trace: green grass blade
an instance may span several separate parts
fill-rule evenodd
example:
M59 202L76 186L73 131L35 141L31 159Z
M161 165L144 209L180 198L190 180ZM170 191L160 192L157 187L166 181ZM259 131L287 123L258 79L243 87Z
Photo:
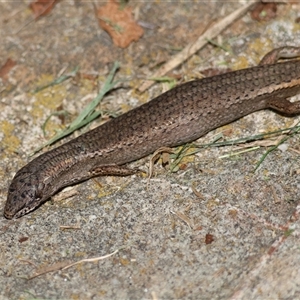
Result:
M35 150L32 155L38 152L45 147L51 145L57 141L69 135L78 129L84 126L89 123L101 114L101 112L96 112L95 109L107 93L114 88L118 81L112 81L119 67L119 63L115 61L114 65L98 95L93 99L91 103L89 103L72 123L65 129L57 133L55 136Z

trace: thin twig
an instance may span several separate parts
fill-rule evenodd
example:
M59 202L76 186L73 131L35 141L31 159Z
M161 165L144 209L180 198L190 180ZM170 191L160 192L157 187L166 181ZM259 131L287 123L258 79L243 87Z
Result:
M55 267L51 266L46 270L30 277L27 279L29 280L33 279L39 276L52 272L56 272L62 270L62 271L67 269L75 265L85 262L93 262L105 259L119 252L120 249L118 249L113 252L109 254L102 256L87 259L83 259L73 263L69 264L63 264L57 263L58 267L54 266Z
M165 64L156 72L150 78L155 78L164 76L166 74L170 71L178 66L208 43L219 34L224 30L232 23L237 19L247 12L252 5L258 1L256 0L255 1L251 1L242 7L238 9L214 25L210 28L203 34L199 37L197 41L189 44L184 49ZM143 83L139 89L140 92L143 92L149 88L154 82L148 80Z

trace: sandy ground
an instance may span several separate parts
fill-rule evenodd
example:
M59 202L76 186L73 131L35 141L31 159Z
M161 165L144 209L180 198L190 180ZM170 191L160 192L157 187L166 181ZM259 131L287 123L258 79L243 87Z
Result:
M220 157L237 150L230 146L204 149L183 161L178 172L172 174L158 164L148 187L146 177L138 174L130 177L104 177L91 180L71 188L73 196L68 198L64 191L32 213L17 220L0 219L0 299L300 299L299 181L300 177L299 148L299 134L285 142L287 150L276 150L269 154L257 171L253 172L256 165L268 148L261 147L239 155ZM3 212L9 184L16 171L30 160L29 154L77 115L84 106L94 97L115 61L120 61L121 67L116 77L123 82L118 90L112 92L102 101L100 109L120 114L147 101L169 87L159 83L140 96L135 89L159 67L213 24L238 8L242 4L220 1L210 2L129 2L135 17L143 26L144 34L142 38L125 49L116 47L107 33L100 28L95 17L92 3L83 1L66 2L60 1L49 14L35 22L26 2L0 2L0 66L9 58L17 63L2 80L0 88L0 208ZM199 77L202 69L238 69L256 65L264 54L276 47L286 45L300 45L300 25L295 21L299 15L300 5L279 5L276 18L260 22L252 19L249 13L237 21L213 41L224 48L208 45L168 75L175 77L180 82ZM260 111L212 132L200 139L198 143L209 143L221 132L226 140L241 138L292 126L299 118L285 118L270 111ZM33 90L73 70L78 66L82 75L34 94ZM49 115L61 108L71 113L65 118L53 117L47 125L45 137L41 128ZM61 267L84 259L101 257L113 253L110 257L79 263L63 271ZM149 157L131 164L147 170ZM93 127L107 120L107 116L94 122Z

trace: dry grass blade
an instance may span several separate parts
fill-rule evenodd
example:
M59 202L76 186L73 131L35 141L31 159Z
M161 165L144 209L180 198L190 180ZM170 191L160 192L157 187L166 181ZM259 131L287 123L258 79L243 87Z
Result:
M95 110L98 105L106 94L114 88L118 81L113 81L114 76L119 68L119 63L115 62L113 67L103 85L97 96L86 106L72 123L65 129L59 132L47 142L42 145L35 150L32 155L35 154L45 147L53 144L64 137L68 136L76 130L79 129L93 121L96 118L101 115L101 112Z
M253 4L258 1L251 1L235 11L221 20L210 28L203 34L199 37L197 41L189 44L184 49L165 64L156 72L151 76L155 78L163 76L173 69L178 66L182 63L188 58L194 54L215 37L228 27L229 25L248 11ZM149 88L154 82L148 80L143 83L139 89L140 92L143 92Z
M195 188L196 183L194 181L191 186L193 192L199 199L204 200L205 198L203 195L203 194L196 190L196 186Z
M54 264L54 265L41 269L43 270L39 272L35 275L28 278L28 280L30 280L47 273L60 271L61 270L65 270L71 267L84 262L93 262L105 259L111 256L116 254L119 250L118 249L113 252L109 254L102 256L87 259L83 259L76 262L69 264L71 263L60 262Z
M161 153L173 153L173 149L168 147L161 147L155 151L151 157L150 161L149 162L149 173L147 186L149 183L149 181L152 176L153 172L153 169L154 163L158 158Z
M188 217L183 213L179 211L171 211L171 213L173 213L175 215L185 223L189 226L190 229L193 229L194 228L194 224L193 220Z
M93 262L105 259L111 256L116 254L119 250L115 250L115 251L109 254L102 256L93 258L85 259L78 261L74 263L68 265L62 268L62 270L65 270L75 265L85 262Z

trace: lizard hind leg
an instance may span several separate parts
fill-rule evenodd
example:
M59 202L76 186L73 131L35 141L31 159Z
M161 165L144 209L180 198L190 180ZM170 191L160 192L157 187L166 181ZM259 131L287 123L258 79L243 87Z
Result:
M300 47L289 46L286 46L282 47L274 49L266 54L261 60L259 64L260 65L272 64L277 62L280 58L295 58L300 56Z
M268 107L286 116L293 116L299 114L300 114L300 101L294 102L290 102L290 101L286 99L282 99L276 98L268 101Z

